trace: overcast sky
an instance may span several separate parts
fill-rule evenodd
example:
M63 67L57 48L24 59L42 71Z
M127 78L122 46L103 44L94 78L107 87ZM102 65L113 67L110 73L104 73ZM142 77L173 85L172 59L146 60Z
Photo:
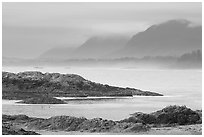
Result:
M202 8L201 3L3 3L3 19L2 23L3 27L3 56L8 57L30 58L34 58L38 56L48 49L59 46L65 46L70 47L75 46L79 46L90 37L98 35L108 36L109 35L122 35L130 37L140 31L144 30L151 25L172 19L186 19L191 21L196 24L202 24Z

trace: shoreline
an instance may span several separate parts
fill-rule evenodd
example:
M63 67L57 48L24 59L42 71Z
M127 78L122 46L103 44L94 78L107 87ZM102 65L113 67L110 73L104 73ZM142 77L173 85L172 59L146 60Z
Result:
M122 96L124 97L120 96L96 96L80 97L52 97L54 98L64 100L88 100L97 99L95 100L100 99L124 99L139 98L161 98L176 97L174 96L164 96L166 95L162 96L139 96L136 95L132 96ZM2 99L2 105L5 104L11 104L26 105L47 105L45 104L32 104L20 103L16 103L22 101L22 100L5 99ZM63 104L54 104L57 105L65 105ZM46 104L49 105L51 104Z
M152 106L154 107L148 106L153 102L160 98L153 98L155 99L147 98L132 98L130 99L121 99L115 100L117 99L99 100L69 100L68 99L67 104L32 104L16 103L14 103L19 101L17 100L2 100L2 113L9 115L18 114L25 114L29 116L35 117L48 118L52 116L64 115L75 116L84 116L88 118L100 117L103 118L111 120L119 120L123 119L127 117L135 112L139 112L150 113L161 109L164 107L169 105L171 103L166 103L166 105L161 105L163 104ZM200 110L203 108L201 107L188 105L186 106L192 108L192 110ZM126 107L124 106L133 102L138 102L138 103L130 105ZM158 103L162 102L168 98L161 98L163 99ZM183 104L178 104L174 103L173 105L185 105ZM104 111L106 111L110 113L108 114L104 113ZM34 113L31 111L36 110ZM148 99L145 102L144 99ZM127 111L122 111L122 110L126 110ZM120 113L120 115L116 114ZM54 111L57 110L57 112Z

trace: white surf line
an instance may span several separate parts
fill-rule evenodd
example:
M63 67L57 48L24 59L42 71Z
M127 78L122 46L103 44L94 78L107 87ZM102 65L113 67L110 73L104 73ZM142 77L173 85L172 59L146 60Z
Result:
M115 97L106 96L102 96L98 97L97 95L97 97L93 96L89 96L87 97L55 97L53 98L64 100L68 100L81 99L81 100L88 99L113 99L126 98L134 98L132 97L126 97L128 96L122 97L117 96L119 97L115 96Z
M9 100L3 99L2 102L2 104L17 104L15 103L19 102L23 100Z
M176 97L174 96L143 96L133 95L133 98L146 98L151 97L152 98L153 97L158 98L171 97Z

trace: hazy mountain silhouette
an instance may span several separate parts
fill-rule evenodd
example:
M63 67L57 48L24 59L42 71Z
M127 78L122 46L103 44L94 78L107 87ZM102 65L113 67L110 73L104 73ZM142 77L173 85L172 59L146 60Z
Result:
M202 68L202 52L201 50L198 50L190 52L177 57L173 56L147 56L140 58L133 57L129 57L110 59L58 59L60 58L52 59L26 59L10 58L4 57L2 58L2 62L3 66L30 66L34 67L41 68L44 66L60 66L67 67L65 66L72 67L70 66L81 67L106 67L111 68L109 67L132 68L138 68L151 69L155 68L176 69L198 69Z
M109 37L93 37L89 39L76 50L75 51L72 57L75 58L85 58L83 59L92 58L103 58L107 56L107 55L124 47L128 40L127 38L120 36L114 36L116 37L111 36Z
M43 53L39 58L42 59L64 59L71 58L73 53L76 49L76 47L57 47L53 48Z
M126 37L119 36L101 37L97 36L99 37L93 37L84 42L81 46L73 48L74 47L57 47L49 50L42 54L39 58L42 59L71 59L69 58L75 59L79 59L98 58L103 58L110 54L111 53L120 49L125 46L128 40Z
M202 49L202 26L193 26L192 23L186 20L172 20L156 25L154 25L150 27L146 30L135 35L130 39L125 47L118 51L110 55L110 57L134 57L155 56L173 56L177 55L177 56L193 50Z
M129 40L125 37L119 36L93 37L84 42L81 46L74 48L65 47L63 48L55 48L48 51L43 54L40 58L51 59L99 59L118 58L131 57L142 58L146 56L152 56L150 57L159 56L180 56L183 54L192 52L194 50L202 50L202 26L195 26L190 22L186 20L172 20L159 24L150 26L149 28L142 32L136 34Z

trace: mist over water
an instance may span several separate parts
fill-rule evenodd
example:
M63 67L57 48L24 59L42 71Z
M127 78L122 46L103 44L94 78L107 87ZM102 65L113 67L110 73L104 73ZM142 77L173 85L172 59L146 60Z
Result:
M156 69L152 70L132 69L104 68L79 68L49 67L40 68L26 67L3 67L3 71L15 72L28 71L33 71L65 73L77 74L89 80L100 83L123 87L130 87L139 89L144 90L154 91L160 93L164 95L163 97L139 97L125 98L111 99L89 100L74 101L66 100L69 104L61 105L25 105L10 103L10 105L7 101L3 101L3 108L2 112L5 114L18 114L16 113L25 114L30 116L43 117L50 117L56 115L60 115L83 116L89 118L99 117L116 120L122 119L128 117L132 113L139 111L144 112L150 112L159 110L166 106L171 105L185 105L190 108L195 110L202 108L202 70L160 70Z
M17 134L68 135L136 135L202 135L202 129L202 6L202 2L103 2L2 2L2 131L3 135Z

